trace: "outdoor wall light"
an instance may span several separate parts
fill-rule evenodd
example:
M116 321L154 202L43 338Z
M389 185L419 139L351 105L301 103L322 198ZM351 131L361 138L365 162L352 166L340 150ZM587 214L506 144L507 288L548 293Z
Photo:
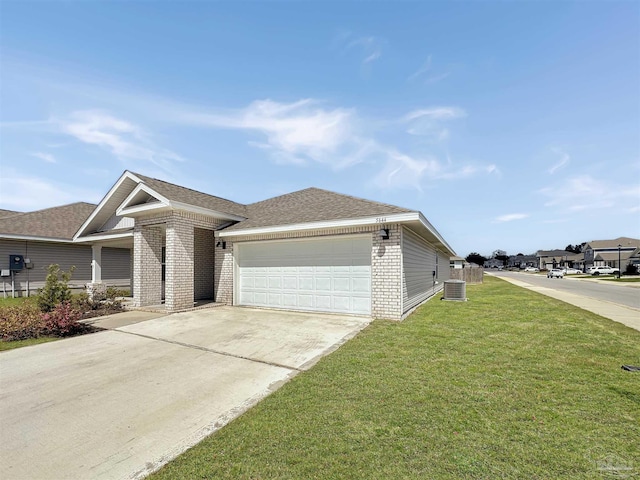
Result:
M381 228L378 233L378 234L381 238L381 239L385 240L389 239L389 229L385 228Z
M216 245L216 247L221 247L222 249L226 249L226 241L218 241Z

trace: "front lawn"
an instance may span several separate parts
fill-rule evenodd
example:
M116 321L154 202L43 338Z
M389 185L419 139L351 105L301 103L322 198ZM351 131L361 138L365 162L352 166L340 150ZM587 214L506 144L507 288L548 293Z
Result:
M39 337L37 338L32 338L23 340L7 341L0 341L0 351L11 350L17 348L45 343L60 339L57 337Z
M377 321L306 373L302 373L264 401L160 470L153 479L221 478L236 479L496 479L601 478L618 472L640 474L640 374L621 370L623 364L640 365L640 332L567 304L515 286L497 278L485 277L485 284L467 286L468 303L430 301L404 322Z

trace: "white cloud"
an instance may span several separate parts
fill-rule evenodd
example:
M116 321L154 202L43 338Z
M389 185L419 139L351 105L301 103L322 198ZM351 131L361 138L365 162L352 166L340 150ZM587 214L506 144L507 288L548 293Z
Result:
M416 71L407 77L407 81L412 82L420 80L425 84L432 84L444 79L448 77L451 72L447 71L439 73L432 72L432 55L429 55L425 63Z
M359 36L347 31L343 31L334 38L333 44L339 48L344 53L351 51L357 51L362 55L361 64L364 65L370 64L381 57L384 43L384 40L374 36Z
M48 163L56 163L56 161L55 157L51 154L40 152L33 152L31 155L44 161Z
M101 198L100 192L96 192L95 189L83 189L73 185L63 184L33 176L26 176L24 172L11 168L3 168L3 173L0 177L0 204L3 208L14 209L21 211L30 211L49 207L53 205L61 205L80 201L99 202Z
M414 110L403 116L400 121L409 125L407 131L411 135L427 137L435 141L440 142L447 140L450 136L450 130L444 127L442 123L466 117L467 115L465 111L458 107L447 107L441 106Z
M323 108L317 100L305 99L291 103L280 103L270 100L255 101L246 108L224 114L199 114L187 113L182 116L182 121L218 128L240 129L258 132L266 136L266 142L250 142L250 144L270 152L273 158L280 163L302 164L313 161L337 168L343 168L357 161L357 153L365 141L360 139L357 133L357 118L353 110L341 108Z
M184 161L179 155L155 145L141 128L127 121L113 116L106 112L94 110L74 111L68 118L60 119L57 122L61 131L84 143L97 146L108 151L125 163L133 161L144 161L150 163L167 170L173 162Z
M549 169L548 173L552 175L559 169L566 165L570 162L570 157L567 153L556 147L550 149L555 153L560 156L560 160Z
M521 220L529 217L529 214L519 213L515 213L511 214L507 214L499 216L494 219L492 223L501 223L514 221L519 220Z
M613 185L604 180L595 179L589 175L579 175L568 179L559 184L541 189L537 192L548 198L545 207L561 207L568 211L580 211L613 208L625 209L630 207L629 203L636 206L640 198L640 185L634 184L621 184Z

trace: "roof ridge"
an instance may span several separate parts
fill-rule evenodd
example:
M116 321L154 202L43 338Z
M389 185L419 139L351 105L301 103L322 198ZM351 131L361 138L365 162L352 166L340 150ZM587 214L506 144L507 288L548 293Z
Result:
M389 207L404 209L410 211L415 211L417 210L412 210L401 206L395 205L388 203L371 200L356 196L333 191L316 187L310 187L310 189L314 189L330 193L341 195L350 198L358 200L376 204Z
M76 202L73 202L66 204L55 206L45 208L26 212L16 212L16 215L10 215L5 217L1 217L0 220L8 218L19 215L25 215L49 211L49 210L58 209L75 205L80 205L82 204L90 206L93 208L97 208L97 205L89 202L80 201Z
M402 209L409 211L416 211L406 208L391 204L367 199L326 189L321 188L312 186L284 194L273 197L249 204L247 204L248 207L257 205L265 202L274 200L280 198L286 197L306 191L318 191L341 196L356 200L391 208Z

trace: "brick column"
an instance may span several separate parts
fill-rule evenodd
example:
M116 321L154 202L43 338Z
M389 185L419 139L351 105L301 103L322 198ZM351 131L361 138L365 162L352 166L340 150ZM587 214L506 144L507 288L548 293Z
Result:
M139 306L160 305L162 300L162 268L161 264L162 258L162 239L163 233L160 226L143 226L137 224L134 229L133 270L133 287L134 305Z
M227 241L221 238L215 238L215 255L214 262L215 266L214 279L214 283L215 301L229 305L233 305L233 242ZM222 249L222 242L224 242L226 248ZM217 246L219 240L221 245Z
M379 236L377 228L372 234L372 283L371 287L372 303L372 317L384 319L401 320L402 316L402 278L401 231L399 225L384 225L384 228L389 228L389 239L384 240Z
M178 214L173 214L167 222L166 237L166 270L165 293L165 304L168 311L192 308L194 303L194 228L193 223Z

